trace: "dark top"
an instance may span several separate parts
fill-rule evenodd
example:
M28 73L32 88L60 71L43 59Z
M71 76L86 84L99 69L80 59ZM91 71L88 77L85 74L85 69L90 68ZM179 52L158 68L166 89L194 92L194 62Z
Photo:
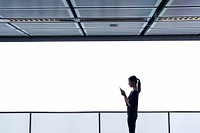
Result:
M127 106L128 110L126 111L128 111L128 115L135 113L137 113L138 107L138 102L139 92L136 90L133 91L132 90L129 96L128 95L129 102L131 106Z

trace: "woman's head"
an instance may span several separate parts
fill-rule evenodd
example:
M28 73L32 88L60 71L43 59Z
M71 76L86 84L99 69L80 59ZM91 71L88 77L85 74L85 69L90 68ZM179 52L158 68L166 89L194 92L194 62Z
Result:
M136 87L137 81L137 77L136 76L133 76L129 77L129 86L132 87Z
M141 91L141 84L139 79L134 75L130 77L129 77L128 81L129 79L129 86L135 88L137 87L139 92ZM137 85L138 83L138 87Z

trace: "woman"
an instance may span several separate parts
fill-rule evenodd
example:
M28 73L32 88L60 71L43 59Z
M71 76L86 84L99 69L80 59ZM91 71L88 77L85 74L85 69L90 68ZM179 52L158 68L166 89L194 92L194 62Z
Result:
M121 95L124 96L124 99L127 106L128 121L129 133L135 133L135 127L137 118L138 104L138 100L139 94L141 90L141 83L139 79L135 76L131 76L128 80L129 84L129 86L133 88L133 89L128 97L126 95L125 91L120 88L121 92Z

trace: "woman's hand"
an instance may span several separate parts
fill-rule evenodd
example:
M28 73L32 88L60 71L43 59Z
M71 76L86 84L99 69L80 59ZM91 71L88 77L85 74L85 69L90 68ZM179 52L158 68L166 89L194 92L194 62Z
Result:
M126 95L125 91L120 88L121 94L123 96L124 96L125 103L129 106L131 106L131 103L130 105L129 100Z
M122 96L126 96L126 95L125 91L120 88L121 94Z

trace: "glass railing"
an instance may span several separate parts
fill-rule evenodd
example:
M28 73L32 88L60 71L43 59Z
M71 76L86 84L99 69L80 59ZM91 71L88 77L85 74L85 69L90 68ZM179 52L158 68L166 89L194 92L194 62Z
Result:
M0 112L0 133L128 133L127 121L127 117L126 112L120 111L104 111L100 112ZM174 112L162 111L161 112L155 111L145 111L143 112L139 112L138 115L136 130L136 133L200 133L200 111L178 111Z

